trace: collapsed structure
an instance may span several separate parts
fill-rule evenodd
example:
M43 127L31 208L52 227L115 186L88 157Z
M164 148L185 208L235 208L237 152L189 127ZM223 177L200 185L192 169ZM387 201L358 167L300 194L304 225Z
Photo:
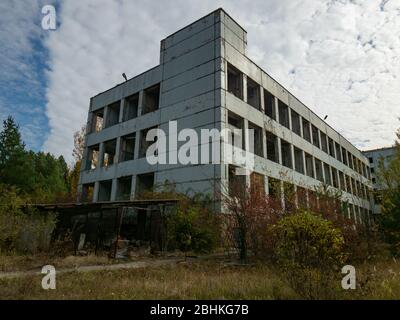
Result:
M168 183L173 185L178 192L199 192L213 195L222 190L229 190L229 186L238 179L247 184L258 183L265 193L275 192L277 184L280 192L289 184L294 187L311 191L323 183L342 192L343 201L349 201L349 216L357 220L368 219L373 209L369 198L370 178L369 162L365 155L247 57L246 51L247 41L246 31L222 9L218 9L169 36L161 41L159 65L114 87L91 98L87 126L86 145L81 170L79 188L82 202L89 201L97 202L133 199L144 190ZM235 164L226 162L221 156L221 163L197 164L149 164L145 157L147 148L152 143L146 140L146 133L153 128L161 128L168 134L171 120L177 121L177 129L191 128L200 134L202 128L216 129L235 128L242 130L250 128L254 130L254 172L249 176L239 176L235 174ZM246 141L241 148L248 151L249 145ZM178 140L177 148L186 143Z

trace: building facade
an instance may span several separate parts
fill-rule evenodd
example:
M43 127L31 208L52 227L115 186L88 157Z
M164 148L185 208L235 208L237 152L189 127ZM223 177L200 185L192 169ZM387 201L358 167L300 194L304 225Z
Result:
M227 128L254 129L254 173L250 176L242 176L246 183L252 183L253 178L263 182L264 192L269 193L273 182L279 182L283 190L284 181L301 188L312 190L323 183L342 191L342 198L351 204L349 214L356 219L369 216L371 207L368 190L371 186L368 159L355 147L247 57L247 32L223 10L219 9L162 40L160 48L160 65L91 98L88 116L86 145L80 178L80 189L84 200L103 201L132 199L142 191L155 185L173 184L177 191L215 194L220 190L227 190L235 175L232 164L225 161L222 149L220 163L198 164L149 164L145 156L149 143L145 138L149 128L161 128L170 139L176 133L169 134L170 121L176 121L178 131L190 127L200 134L200 130L204 128L222 130ZM185 142L179 141L168 145L169 151L174 148L179 149ZM247 141L242 148L248 149Z
M376 175L380 161L383 161L383 165L387 166L391 160L395 157L397 150L395 146L390 147L382 148L377 149L369 150L363 152L366 157L367 157L369 162L371 175L372 187L374 191L373 208L373 214L381 214L381 193L385 188L379 182Z

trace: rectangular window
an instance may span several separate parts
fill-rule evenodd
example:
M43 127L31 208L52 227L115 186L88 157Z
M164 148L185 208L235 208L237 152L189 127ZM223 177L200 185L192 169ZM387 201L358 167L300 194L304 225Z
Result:
M114 140L111 140L104 142L104 146L103 161L102 165L103 167L107 167L112 165L115 163L116 159L116 139L112 139Z
M118 161L122 162L132 160L134 159L134 153L136 137L136 133L131 133L133 134L126 135L122 137L121 138L121 143L120 150L121 148L120 155L120 160Z
M141 131L140 133L140 137L139 154L139 158L142 158L146 156L146 154L148 147L154 143L156 142L157 137L152 141L146 141L146 137L149 130L157 128L158 127L151 127L153 128L148 128Z
M323 170L322 163L319 159L315 158L316 177L317 179L318 180L322 182L324 181L323 174Z
M346 186L343 172L341 171L339 171L339 175L340 187L341 190L346 191Z
M271 198L280 199L282 191L281 188L281 181L275 178L269 177L268 178L268 185L269 193L268 193Z
M279 163L278 138L273 134L267 131L266 133L267 153L267 159L273 161L277 163Z
M342 154L340 149L341 149L339 144L335 142L336 155L336 159L341 162L343 162L342 159Z
M252 193L255 192L259 193L261 195L265 195L265 186L264 175L254 172L252 172L250 176L250 187L252 191Z
M237 115L229 111L228 116L228 127L230 131L229 141L228 142L235 147L244 149L245 147L244 130L244 119Z
M114 125L118 124L119 120L120 108L120 101L118 101L108 106L107 110L106 121L106 126L104 127L110 127Z
M286 104L279 100L278 101L279 119L279 123L289 129L290 129L289 120L289 108Z
M313 161L313 157L310 154L306 153L305 152L306 168L306 173L309 177L313 178L315 177Z
M294 147L295 166L295 170L300 173L303 174L304 174L304 164L303 151L300 149L296 147Z
M247 77L247 103L258 110L262 109L261 108L260 101L260 86L254 81L251 78Z
M110 201L111 199L112 180L107 180L103 181L100 181L99 186L98 197L98 201Z
M97 168L98 167L99 157L99 144L88 147L88 152L86 164L86 170L92 170Z
M312 135L313 145L319 148L320 148L319 133L318 134L319 130L313 125L312 126Z
M329 154L331 157L335 157L335 154L334 143L332 139L328 137Z
M245 176L243 175L238 175L236 174L236 170L237 166L229 165L228 170L228 179L229 195L232 196L240 196L244 195L246 183Z
M307 120L303 118L302 120L303 134L303 138L307 141L311 143L311 139L310 124Z
M320 132L321 136L321 149L326 153L328 153L328 149L327 138L326 134L322 132Z
M264 89L264 102L265 114L272 119L276 120L275 107L275 97L268 91Z
M133 176L129 176L125 177L122 177L117 179L117 190L116 199L119 200L130 200L131 193L132 177Z
M296 112L293 110L291 110L291 117L292 127L292 131L298 135L301 136L301 132L300 115Z
M282 139L281 140L281 147L282 161L282 165L288 167L288 168L292 168L293 167L292 163L292 159L291 146L289 143Z
M332 175L332 184L335 188L339 188L338 177L338 172L335 168L331 167Z
M262 157L263 157L263 145L262 140L263 142L262 135L262 129L256 125L249 122L249 129L252 129L254 134L253 145L254 154L259 156Z
M243 99L243 75L239 70L232 66L232 65L228 64L228 69L227 73L228 81L228 91L240 99Z
M90 132L93 133L101 131L103 129L104 119L104 108L101 109L96 111L92 113L91 129Z
M130 96L125 99L123 121L127 121L131 119L136 118L138 115L138 110L139 94L137 93L135 94Z
M330 166L325 163L324 162L324 167L325 183L328 185L332 185L332 183L330 173Z
M138 195L138 196L148 191L152 191L154 186L154 172L150 173L149 173L137 175L136 180L136 195Z
M160 84L151 87L144 90L143 99L143 107L142 114L150 113L159 109L160 89Z
M347 151L346 149L342 147L342 156L343 162L346 166L348 164L347 157Z

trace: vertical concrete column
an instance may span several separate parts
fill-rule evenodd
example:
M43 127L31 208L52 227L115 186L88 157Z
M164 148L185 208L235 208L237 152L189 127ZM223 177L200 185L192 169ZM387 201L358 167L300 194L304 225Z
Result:
M120 102L120 109L119 118L118 122L120 123L123 122L125 107L125 98L122 98Z
M303 162L303 167L304 175L308 176L307 175L307 170L306 163L306 159L304 150L301 150L302 154Z
M295 170L295 157L294 148L293 144L290 144L291 154L292 169Z
M108 109L109 109L108 105L104 107L103 122L102 129L104 129L106 127L108 114Z
M249 126L248 124L248 120L244 118L243 120L244 134L245 144L245 148L246 152L248 152L250 151L249 142L250 144L248 130ZM250 183L251 183L250 179L250 175L248 174L246 174L246 186L249 187L250 187ZM251 172L246 172L249 173Z
M115 164L119 163L120 159L121 147L121 137L119 137L121 136L117 137L116 146L115 157L114 162Z
M282 159L281 144L281 138L277 136L278 154L278 158L279 164L283 165L282 164Z
M105 150L104 142L101 142L99 147L99 151L97 167L96 170L98 170L103 166L104 156L104 148Z
M262 131L262 141L263 147L262 145L263 149L263 157L266 158L267 158L267 148L266 144L267 144L266 132L263 128Z
M300 123L300 134L303 139L304 139L303 124L303 117L299 115Z
M131 183L130 200L134 200L135 199L136 191L136 175L133 175L132 178Z
M274 100L275 104L274 103L275 109L275 114L276 122L280 123L279 122L279 114L278 101L277 97L274 96Z
M288 115L289 125L289 129L292 130L292 122L291 111L292 111L290 107L288 107Z
M98 201L98 197L99 191L100 183L101 182L97 181L94 183L93 194L93 200L91 201L96 202Z
M142 115L142 112L144 104L144 90L142 90L139 92L138 107L138 117Z
M242 80L243 84L242 88L243 96L243 101L247 103L247 77L244 73L243 75L243 82Z
M314 179L318 180L317 178L317 174L316 165L315 158L312 156L313 169L314 173Z
M135 135L135 139L134 154L134 159L138 159L139 155L139 151L140 143L141 133L140 131L136 131Z
M264 175L264 184L265 194L269 194L269 181L268 183L269 179L268 181L269 177L266 175Z
M112 183L111 192L110 201L114 201L116 200L117 192L118 182L117 178L113 178L115 179L112 179Z

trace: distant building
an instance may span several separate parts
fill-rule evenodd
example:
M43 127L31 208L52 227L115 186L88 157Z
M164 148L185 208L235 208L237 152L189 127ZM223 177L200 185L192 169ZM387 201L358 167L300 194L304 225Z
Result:
M91 98L88 116L86 145L80 178L80 187L83 199L95 201L110 201L135 198L141 191L167 182L175 185L177 191L215 194L220 190L229 190L230 183L235 179L235 165L222 158L221 163L193 164L149 164L145 156L149 143L145 138L149 128L160 128L169 133L169 121L176 120L178 129L193 128L198 132L203 128L223 130L227 128L243 130L250 128L254 130L254 173L250 176L239 176L243 183L260 183L265 193L270 193L277 181L284 192L284 181L307 190L312 190L323 183L343 192L343 201L349 201L349 216L359 220L368 218L372 212L368 191L371 186L368 159L358 149L247 57L247 32L223 10L219 9L161 40L159 65L143 73ZM249 151L247 142L241 148ZM184 143L180 142L176 148Z
M396 148L395 146L389 147L370 150L364 151L364 155L368 158L371 174L371 179L374 192L373 211L374 214L379 214L381 211L381 205L380 207L381 199L381 192L384 191L384 187L379 182L377 178L376 173L378 169L378 165L380 161L383 161L385 167L395 156L396 152Z

